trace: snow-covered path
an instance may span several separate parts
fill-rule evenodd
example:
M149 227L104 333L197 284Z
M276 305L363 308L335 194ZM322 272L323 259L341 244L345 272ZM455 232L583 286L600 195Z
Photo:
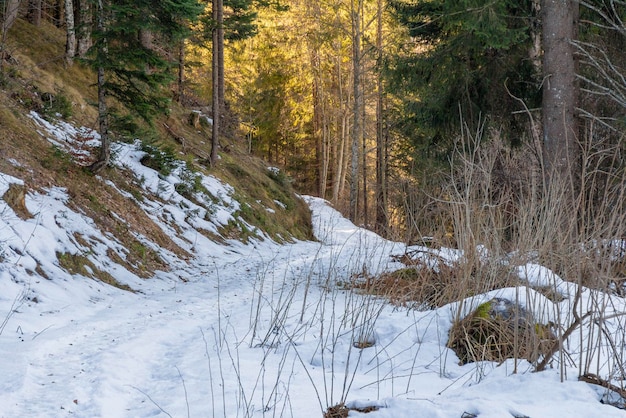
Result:
M321 200L307 197L318 242L301 242L279 245L268 240L219 244L198 233L198 228L214 232L227 223L239 206L230 187L211 175L202 177L202 183L211 194L211 212L176 193L177 176L164 178L140 163L143 153L131 144L117 144L116 163L142 180L147 196L138 203L155 223L192 257L187 263L138 235L137 239L169 262L171 270L144 281L110 260L109 250L123 258L127 251L115 238L99 231L92 220L68 208L68 191L53 187L45 193L28 195L25 202L36 218L22 221L0 199L0 418L51 418L68 416L85 418L198 417L322 417L324 409L342 402L350 406L376 408L367 417L415 418L504 417L560 418L564 417L599 418L626 417L626 412L598 402L605 390L575 380L578 373L574 360L567 364L568 375L562 384L558 368L531 374L532 366L525 361L458 365L458 359L445 345L456 305L424 312L390 306L381 299L347 290L344 284L356 277L400 267L390 256L402 254L406 248L355 226ZM60 264L60 256L77 254L139 292L129 293L78 275L70 275ZM54 125L32 115L55 142L70 146L72 126ZM554 280L544 267L519 267L528 280ZM514 288L474 296L477 303L502 295L517 295ZM0 194L22 180L0 174ZM619 319L625 305L621 299L614 306ZM448 249L443 256L458 257L460 252ZM560 283L559 288L567 292L570 284ZM350 416L364 416L353 410Z
M404 249L358 229L328 210L321 202L311 201L322 241L281 245L265 243L226 249L198 262L187 283L158 278L147 282L142 293L134 294L76 279L73 295L41 291L49 310L41 311L41 303L24 303L10 319L0 339L0 417L7 417L230 417L321 417L321 409L343 399L380 408L369 417L460 417L465 412L485 417L525 416L536 417L624 417L624 412L597 402L597 393L588 385L577 382L558 383L557 372L512 375L511 365L458 366L440 339L450 321L445 311L421 313L392 309L345 291L330 291L325 287L364 267L373 270L386 267L390 254ZM371 326L376 344L372 349L354 350L350 344L360 328ZM331 223L334 232L322 233ZM361 314L363 320L346 321ZM485 374L477 385L476 374Z
M308 290L317 294L320 280L349 271L349 263L336 263L343 250L345 259L366 265L374 259L359 253L354 244L346 246L345 238L364 240L373 238L365 230L356 234L353 230L338 230L337 235L323 243L303 242L279 246L270 242L236 248L227 248L221 253L196 263L194 273L185 278L187 282L154 279L146 282L142 293L132 294L102 285L77 279L70 285L78 295L65 295L58 289L46 299L47 310L37 314L43 303L26 302L12 315L0 340L1 359L0 392L1 417L31 416L136 417L158 415L168 411L186 411L188 402L191 416L230 416L233 407L254 410L253 406L240 406L246 403L244 389L249 383L240 383L238 379L256 381L262 371L256 363L253 369L234 364L240 350L254 351L252 363L267 356L267 350L253 348L255 339L262 343L272 323L271 310L306 302L302 295L309 280ZM242 374L235 379L222 385L221 379L233 379L233 372ZM313 399L313 406L319 410L318 401ZM308 303L317 304L317 295ZM47 281L43 287L55 286ZM263 317L269 309L270 319ZM215 401L225 396L233 398ZM236 338L226 342L226 337Z

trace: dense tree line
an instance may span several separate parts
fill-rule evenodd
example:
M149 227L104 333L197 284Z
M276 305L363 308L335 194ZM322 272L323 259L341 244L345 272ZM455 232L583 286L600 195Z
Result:
M437 188L437 178L459 144L463 132L498 132L512 150L533 143L542 145L530 158L536 158L546 184L570 184L569 198L575 200L584 188L585 165L593 162L607 174L622 167L621 157L611 159L603 153L621 146L626 96L623 78L626 6L616 0L435 1L431 0L217 0L202 3L195 0L152 1L100 0L7 0L2 2L2 44L15 19L22 18L37 26L46 19L67 31L66 65L79 61L92 65L98 75L100 127L106 145L110 110L106 104L111 97L125 105L134 114L148 120L167 107L170 100L183 100L185 89L201 101L212 103L214 122L210 163L216 164L224 113L234 114L249 150L282 167L292 176L299 190L329 199L354 220L385 232L392 225L409 224L410 213L419 203L411 203L415 189ZM105 145L95 169L107 164L109 151ZM602 199L598 186L585 199Z

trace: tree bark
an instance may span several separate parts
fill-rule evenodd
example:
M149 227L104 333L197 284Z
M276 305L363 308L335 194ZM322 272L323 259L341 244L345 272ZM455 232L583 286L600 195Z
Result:
M312 49L310 52L311 67L313 72L312 87L313 117L313 136L316 146L317 188L317 195L325 200L326 189L327 161L325 157L326 151L323 130L322 113L321 108L322 106L320 94L320 87L321 81L319 75L320 58L318 52Z
M343 184L345 177L344 160L346 153L346 146L347 116L344 107L345 97L344 99L343 81L341 63L341 58L337 51L335 65L337 81L337 86L338 106L336 118L336 122L337 126L336 131L337 138L334 142L335 166L333 180L332 200L333 204L337 204L341 193L343 189Z
M223 33L219 33L223 23L222 0L213 0L212 7L213 18L216 23L212 36L213 49L212 58L212 86L213 90L212 97L213 116L212 135L210 159L211 166L215 166L217 162L218 156L219 138L221 125L220 121L222 106L222 98L220 97L221 83L220 77L221 71L220 69L224 62L220 60L221 50L223 47Z
M542 5L543 19L543 45L544 49L543 68L544 74L542 108L544 156L544 178L548 185L558 180L572 182L578 171L578 125L575 114L578 100L578 93L576 83L576 64L572 42L577 38L578 10L578 0L544 0Z
M369 224L369 217L368 186L367 173L368 175L367 164L367 138L365 126L366 126L366 111L364 102L365 96L364 88L361 88L363 98L361 106L361 129L362 139L361 137L362 145L361 158L362 186L361 184L362 192L362 209L363 223L367 228ZM360 72L361 76L360 86L365 86L364 76L365 78L365 71L362 69Z
M376 230L379 234L385 234L388 228L387 197L387 164L386 157L387 151L383 112L384 110L384 97L382 73L383 45L383 23L382 19L383 7L383 0L378 0L377 7L377 34L376 38L377 58L377 66L376 93L377 97L376 106L376 200L375 224Z
M110 158L110 139L108 129L108 110L106 102L106 78L104 69L101 65L97 70L98 104L98 113L99 131L101 143L98 160L89 167L92 172L97 173L104 169L109 164ZM105 27L103 0L98 0L97 7L97 26L99 31L103 31ZM102 39L99 48L100 56L103 57L107 55L107 47L106 40Z
M91 34L92 20L92 9L90 0L78 0L78 10L77 41L77 50L76 52L79 57L85 57L92 44Z
M217 21L218 40L219 44L218 55L218 87L220 111L220 116L225 108L225 96L224 51L224 38L223 15L223 0L218 0Z
M359 147L362 136L362 105L363 97L361 85L361 20L362 0L351 0L352 59L353 69L353 119L351 165L350 194L350 201L349 220L356 222L358 214L358 196L359 174Z
M74 9L73 0L64 0L65 11L66 29L66 43L65 58L67 63L71 65L76 54L77 45L76 40L76 35L74 17Z

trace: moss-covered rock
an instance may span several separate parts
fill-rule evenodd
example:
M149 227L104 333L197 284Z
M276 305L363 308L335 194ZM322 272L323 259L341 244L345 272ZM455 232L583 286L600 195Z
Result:
M531 313L517 303L504 298L494 298L476 307L468 316L452 325L447 346L453 350L459 358L461 364L479 361L503 361L509 358L521 358L533 362L537 361L545 352L555 338L548 325L540 324L535 322Z

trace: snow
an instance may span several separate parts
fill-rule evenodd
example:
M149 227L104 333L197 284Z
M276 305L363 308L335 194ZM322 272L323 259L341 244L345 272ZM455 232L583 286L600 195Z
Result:
M599 402L607 390L577 380L580 351L576 348L588 337L581 332L572 333L567 360L556 355L554 367L537 374L526 360L459 365L455 354L446 347L447 334L458 309L465 311L494 297L514 299L538 317L568 326L575 287L542 266L530 263L517 268L518 274L529 282L554 286L566 298L558 304L525 287L500 289L426 312L391 306L380 299L346 290L341 285L362 272L372 274L403 267L391 258L411 249L353 225L322 199L304 197L311 209L317 242L276 243L268 239L219 244L196 232L196 227L217 231L239 209L232 187L209 175L201 180L216 202L210 214L174 191L181 174L178 170L166 179L139 163L142 153L135 144L116 144L115 163L143 180L143 187L163 201L145 199L138 203L160 227L193 256L187 261L161 249L172 270L143 281L108 257L109 248L123 257L127 250L114 237L102 233L88 217L69 208L67 192L59 187L27 195L26 205L35 218L23 221L0 199L0 417L321 417L326 408L344 401L348 407L378 407L368 414L351 411L350 416L409 418L420 417L458 418L464 416L494 417L626 417L626 411ZM70 275L58 265L56 253L80 254L138 292L127 292L79 275ZM582 289L583 306L591 300L605 308L606 327L618 332L625 300ZM96 138L95 134L33 117L41 126L41 134L58 146L71 147L72 134ZM463 256L457 249L436 251L437 259L449 262ZM603 373L612 373L605 350L595 355ZM19 179L0 174L0 192ZM78 234L92 245L88 248L75 239ZM433 250L421 248L421 255L434 254ZM368 349L355 347L369 341Z

